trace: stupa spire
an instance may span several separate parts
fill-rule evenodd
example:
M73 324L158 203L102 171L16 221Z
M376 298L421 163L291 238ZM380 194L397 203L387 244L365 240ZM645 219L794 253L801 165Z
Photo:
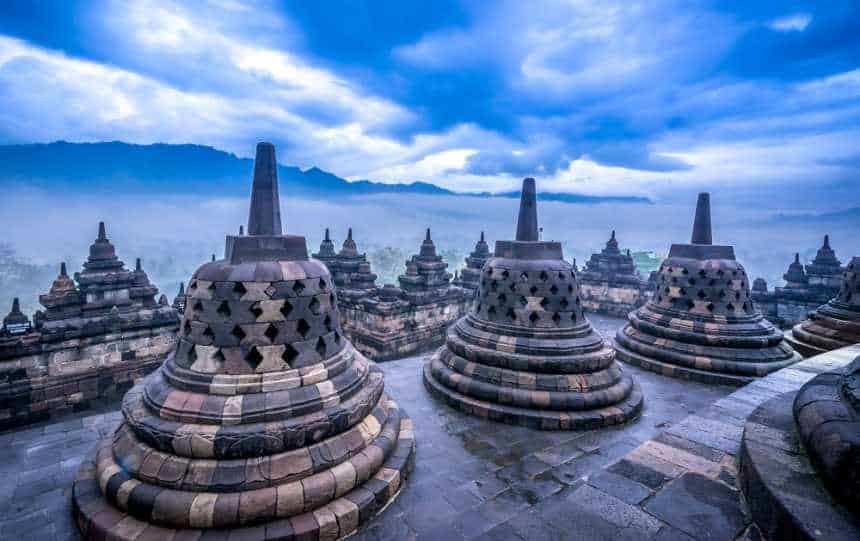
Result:
M795 257L794 263L797 264L799 264L800 263L799 258L799 252L796 252Z
M537 219L535 179L530 177L523 180L517 228L516 241L530 241L534 242L539 241Z
M257 144L251 200L248 224L248 235L282 236L277 171L277 164L275 156L275 147L270 143L262 142Z
M325 231L324 241L329 242L330 240L330 233L329 228L326 228Z
M139 272L142 271L142 262L140 257L138 257L137 259L136 257L136 262L135 271Z
M427 242L431 241L431 235L429 226L426 230L426 232L425 241Z
M103 221L99 221L99 227L97 240L102 241L106 241L107 239L106 234L105 225Z
M709 193L704 192L698 195L693 231L691 240L691 244L711 245L712 241L711 218Z
M480 240L480 242L485 242L485 238L484 231L481 231Z
M351 226L349 229L348 227L348 232L347 239L348 241L352 241L353 239L353 232Z
M826 234L824 238L824 242L823 247L827 249L830 249L829 236L829 234Z
M68 277L67 273L66 262L61 262L59 277Z

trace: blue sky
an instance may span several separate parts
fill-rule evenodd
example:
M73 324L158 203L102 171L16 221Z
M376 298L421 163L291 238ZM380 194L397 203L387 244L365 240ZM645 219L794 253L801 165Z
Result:
M603 194L641 194L659 198L715 185L750 194L815 191L830 194L851 194L860 174L860 4L856 0L819 2L574 1L560 2L380 1L260 2L255 4L233 0L201 2L138 1L40 2L5 0L0 15L0 143L115 140L206 144L247 156L258 139L276 142L282 163L320 167L347 178L390 182L427 181L458 190L508 190L527 174L540 178L542 189Z

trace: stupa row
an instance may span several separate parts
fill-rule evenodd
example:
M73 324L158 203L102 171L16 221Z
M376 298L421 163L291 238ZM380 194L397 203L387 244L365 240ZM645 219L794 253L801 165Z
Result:
M328 268L338 289L338 302L344 331L358 350L377 362L402 357L437 346L445 340L446 328L465 313L472 296L469 290L454 284L446 262L437 253L428 227L418 253L405 262L405 273L398 277L398 285L388 284L378 287L366 254L358 252L351 227L340 251L336 251L328 229L318 251L313 257L323 262Z
M37 311L32 320L21 312L18 298L14 299L11 312L4 318L0 336L0 429L44 419L69 409L84 407L92 400L128 389L133 382L157 368L176 342L175 334L179 324L179 316L163 294L157 302L158 289L149 280L138 257L134 270L127 269L107 236L104 224L100 222L97 238L90 247L89 255L81 271L70 277L63 262L49 292L38 297L45 311Z
M771 321L782 328L790 328L804 320L809 313L839 294L845 270L830 243L829 235L825 235L823 243L810 263L804 265L800 260L800 253L796 254L783 277L786 284L769 291L767 281L757 277L753 284L753 299L764 315Z

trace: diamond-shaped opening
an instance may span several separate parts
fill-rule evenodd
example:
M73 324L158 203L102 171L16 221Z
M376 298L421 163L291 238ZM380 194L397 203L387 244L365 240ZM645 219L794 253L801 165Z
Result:
M527 272L522 272L520 275L520 280L522 281L526 281L528 280L528 276Z
M249 311L253 314L255 318L259 318L263 313L263 310L258 306L254 305L249 308Z
M197 360L196 347L192 346L189 351L187 355L187 358L189 362L189 364L193 364Z
M516 290L516 285L515 283L511 283L509 287L509 288L511 292L515 292Z
M691 287L692 286L696 285L696 280L694 278L690 278L688 281L688 283Z
M547 281L548 279L548 275L546 271L541 271L540 275L539 276L542 281Z
M506 268L501 274L502 278L506 279L509 278L509 272Z
M679 291L682 296L686 295L686 289L682 287Z
M480 303L478 303L476 307L476 313L480 313L482 308L482 304Z
M578 321L577 320L577 314L575 312L571 312L571 320L574 322Z
M683 268L682 270L682 274L686 275L690 273L689 272L687 268Z
M245 357L245 361L248 363L251 368L255 370L263 360L263 356L259 352L254 345Z
M568 293L573 293L574 289L572 284L569 284L568 287Z
M523 296L521 296L520 295L519 300L521 306L526 306L528 303L527 299Z
M707 295L706 294L704 291L705 290L700 289L697 294L698 298L701 299L705 299Z
M299 354L297 350L290 344L286 344L285 349L282 355L282 359L289 365L297 358Z
M331 306L335 306L336 302L336 297L334 293L332 292L329 297L330 302Z
M331 332L333 329L333 323L332 318L328 315L327 314L324 320L324 324L328 332Z
M735 298L736 300L740 300L741 297L740 292L736 291L735 294Z
M324 279L320 278L319 281L318 286L321 291L324 291L327 287L328 284L327 283Z
M546 308L549 303L549 300L545 297L541 299L540 304L543 308Z
M490 306L487 312L488 316L492 317L495 316L496 312L496 310L494 306Z
M581 304L581 300L577 295L575 298L575 303L577 306Z
M711 279L710 281L709 279L709 283L708 285L712 287L716 285L717 281L715 279Z
M505 304L506 302L506 296L504 293L500 293L497 298L500 305L501 304Z
M218 314L225 318L229 318L232 313L230 309L228 301L222 301L219 306L217 310Z
M313 314L319 314L320 310L320 303L315 296L311 300L309 304L309 308Z
M557 312L553 314L552 319L556 326L558 326L561 320L561 317Z
M296 280L292 288L293 291L298 295L302 294L301 293L305 288L304 284L299 280Z
M334 332L334 340L336 344L340 344L341 340L341 337L339 333L338 332Z
M285 318L287 318L291 312L292 312L293 308L292 304L288 301L285 300L283 305L280 310L280 311Z
M686 304L687 309L692 309L695 305L694 301L690 300L692 299L687 299Z
M567 277L566 276L563 272L559 272L558 274L558 278L561 280L566 280Z
M243 296L247 291L246 287L240 282L236 282L233 288L233 292L238 296Z
M698 274L701 278L705 278L707 275L706 271L703 269L701 270L699 270Z
M203 312L204 308L202 302L198 299L193 306L194 311L197 312Z
M191 324L189 320L185 320L184 325L184 332L185 336L190 334L192 329Z
M725 290L720 290L719 293L719 297L722 298L720 299L725 298L726 294Z
M224 360L225 362L225 357L221 350L222 349L218 349L213 356L213 357L218 364L223 364Z
M216 287L214 282L211 282L207 288L210 291L215 291Z
M264 333L267 338L268 338L270 342L274 343L279 333L278 329L274 325L270 323Z
M535 286L533 285L529 290L532 295L534 295L538 290L537 286Z
M566 299L568 298L562 298L560 302L560 305L563 309L568 307L569 303L570 302Z
M726 307L728 311L734 311L735 308L733 304L732 303L728 303Z
M325 358L326 352L326 346L325 342L322 337L319 337L316 344L315 349L318 354L321 358Z
M496 280L492 280L490 283L490 290L492 291L496 291L498 287L498 283Z
M189 290L193 291L197 289L197 282L198 281L194 280L189 284Z
M713 312L715 310L715 306L713 303L709 303L706 307L710 312Z
M719 269L716 274L721 277L726 273L721 269Z
M554 295L558 293L559 289L558 288L555 284L553 284L550 289L550 293Z
M530 320L532 324L534 324L540 319L537 313L535 312L531 312L529 316L529 320Z
M231 332L232 335L236 337L239 341L242 341L247 335L243 329L239 325L235 325Z
M211 339L214 339L214 333L212 329L209 325L207 325L202 334L202 335L207 337Z
M297 324L297 330L301 335L304 339L311 328L305 319L300 319Z
M516 320L516 316L515 312L513 308L509 308L507 311L506 315L511 321L515 321Z

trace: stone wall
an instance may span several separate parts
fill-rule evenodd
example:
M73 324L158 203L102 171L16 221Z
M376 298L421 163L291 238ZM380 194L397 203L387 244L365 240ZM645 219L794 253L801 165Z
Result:
M154 370L175 345L177 325L133 330L47 343L36 340L22 343L18 356L0 361L0 430L43 420L66 411L86 408L92 400L108 396L120 396L136 381Z
M630 284L611 284L607 281L593 282L582 280L580 284L580 295L583 308L588 312L595 312L618 317L624 317L631 311L644 304L647 300L640 287Z
M343 328L350 340L360 352L376 361L386 361L429 350L442 344L446 336L447 328L466 313L472 300L461 294L453 298L425 304L417 305L400 301L393 307L372 301L355 303L338 301Z

